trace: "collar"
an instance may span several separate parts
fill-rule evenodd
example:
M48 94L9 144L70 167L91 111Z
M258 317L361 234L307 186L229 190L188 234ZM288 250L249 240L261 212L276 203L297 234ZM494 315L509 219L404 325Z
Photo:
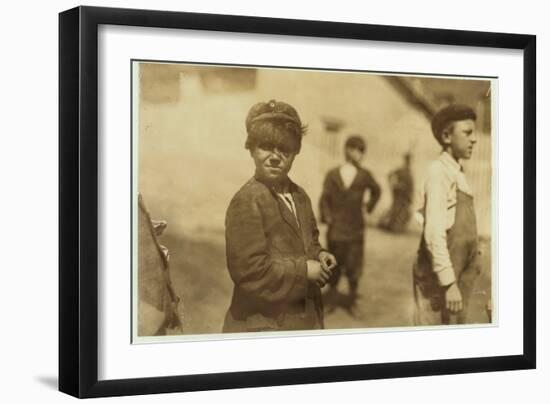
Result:
M345 162L344 164L340 166L339 170L339 174L341 178L343 176L348 176L352 178L354 178L359 171L358 167L349 162Z
M340 168L351 169L357 171L359 171L361 167L361 165L359 164L356 165L349 161L345 161L340 167Z
M289 178L287 176L288 184L288 193L295 193L299 191L299 187ZM272 193L277 194L280 192L275 191L274 187L270 184L255 175L254 178L257 182L261 183L267 187Z
M451 170L456 173L460 173L464 171L462 167L448 152L444 151L440 154L439 159L439 161L445 165L445 166Z

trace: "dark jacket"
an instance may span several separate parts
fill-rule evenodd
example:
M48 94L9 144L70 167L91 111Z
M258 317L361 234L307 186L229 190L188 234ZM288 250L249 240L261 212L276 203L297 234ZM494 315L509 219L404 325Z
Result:
M328 230L327 239L335 241L351 241L363 239L364 222L363 215L363 202L364 194L367 190L370 191L370 197L366 205L367 212L371 212L379 200L381 193L380 187L369 171L359 166L356 176L348 189L345 188L338 167L329 171L326 176L320 201L321 221L328 224Z
M318 239L319 234L310 200L304 190L292 182L290 189L296 208L299 227L293 214L279 197L266 185L253 177L238 191L231 201L226 214L226 247L227 263L230 275L234 283L233 297L224 326L224 332L297 329L309 329L322 327L322 311L319 287L307 280L307 259L317 259L321 248Z

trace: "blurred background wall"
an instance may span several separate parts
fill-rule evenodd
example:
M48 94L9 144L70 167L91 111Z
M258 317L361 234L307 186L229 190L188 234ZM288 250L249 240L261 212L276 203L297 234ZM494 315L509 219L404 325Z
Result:
M154 212L166 219L174 226L186 231L223 228L225 210L232 195L253 174L253 163L244 147L246 135L244 121L249 108L253 103L275 99L285 101L296 107L303 121L309 127L301 154L297 157L291 175L295 182L303 186L316 204L320 194L322 181L326 171L342 161L343 143L349 134L360 134L368 141L368 150L364 165L371 170L384 189L381 201L374 214L376 219L391 203L387 174L400 165L405 152L412 153L416 189L420 190L427 165L436 157L440 150L431 133L430 124L431 114L450 102L462 102L473 106L478 112L478 144L471 160L464 165L475 196L480 233L490 236L491 174L490 96L489 81L390 76L356 73L271 69L256 69L141 63L140 70L139 134L139 189Z

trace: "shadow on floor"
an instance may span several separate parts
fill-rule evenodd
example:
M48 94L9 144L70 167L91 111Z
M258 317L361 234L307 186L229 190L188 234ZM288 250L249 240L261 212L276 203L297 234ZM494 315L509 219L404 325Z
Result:
M51 389L58 390L58 378L55 376L37 376L36 379L39 383Z

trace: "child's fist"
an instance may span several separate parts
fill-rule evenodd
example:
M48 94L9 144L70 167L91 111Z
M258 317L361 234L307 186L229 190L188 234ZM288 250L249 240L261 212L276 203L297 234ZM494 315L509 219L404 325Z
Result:
M311 260L307 260L307 277L309 281L315 282L320 286L318 287L323 287L328 281L330 274L323 270L319 261Z
M460 290L455 281L447 290L445 296L446 308L453 313L457 313L463 309L463 305L462 296Z

